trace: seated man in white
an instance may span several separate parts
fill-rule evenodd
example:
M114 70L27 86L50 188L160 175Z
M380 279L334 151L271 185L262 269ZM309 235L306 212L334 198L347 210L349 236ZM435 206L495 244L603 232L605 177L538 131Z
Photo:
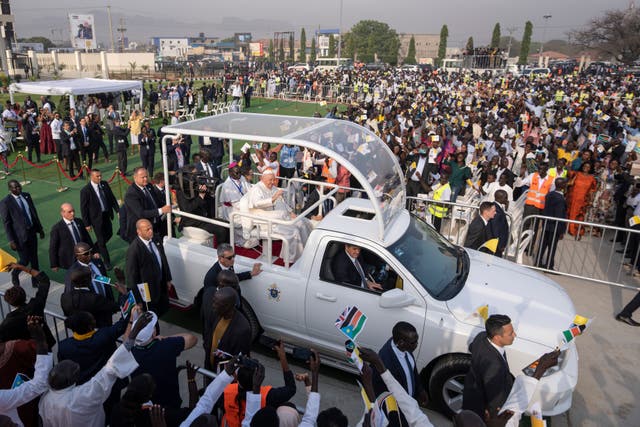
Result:
M292 220L296 218L282 198L283 190L275 186L277 179L272 169L265 169L260 181L249 190L240 203L240 209L246 208L248 212L266 219ZM297 222L287 225L278 224L272 228L272 232L288 242L288 253L281 253L279 257L292 264L301 254L305 243L312 229L310 221L306 218L299 218ZM243 220L243 233L246 240L250 239L250 231ZM260 231L260 238L266 237L267 230L263 225ZM254 219L253 225L258 225Z

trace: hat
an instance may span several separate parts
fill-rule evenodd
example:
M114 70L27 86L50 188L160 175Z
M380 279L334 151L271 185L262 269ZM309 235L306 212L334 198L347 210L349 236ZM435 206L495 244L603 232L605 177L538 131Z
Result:
M158 320L157 316L154 312L150 311L152 315L152 319L138 334L135 341L136 344L146 344L152 339L154 330ZM134 328L139 318L137 318L132 325L132 329Z
M229 164L228 169L232 169L237 166L238 166L238 163L235 161L234 161Z

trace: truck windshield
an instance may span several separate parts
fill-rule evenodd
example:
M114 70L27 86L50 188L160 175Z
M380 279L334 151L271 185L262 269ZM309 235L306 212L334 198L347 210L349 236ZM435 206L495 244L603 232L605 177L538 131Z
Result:
M413 215L412 215L409 227L404 235L399 240L389 247L390 251L419 282L433 298L443 301L453 298L463 287L469 271L469 257L463 249L452 244L442 236L432 227Z

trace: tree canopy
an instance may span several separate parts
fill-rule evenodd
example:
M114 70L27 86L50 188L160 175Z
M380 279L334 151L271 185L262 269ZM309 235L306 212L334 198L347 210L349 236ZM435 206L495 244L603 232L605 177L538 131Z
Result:
M439 66L442 62L442 60L446 57L446 53L448 34L448 28L446 24L442 26L440 34L440 39L438 51L438 55L437 62Z
M474 40L472 36L470 36L467 41L465 48L465 50L471 54L472 52L473 54L474 46Z
M501 32L500 24L496 23L493 30L491 41L491 47L494 48L498 48L500 44Z
M525 27L521 44L519 59L518 64L522 65L526 65L529 53L531 42L531 37L533 29L533 25L530 21L526 21Z
M333 34L329 34L328 47L328 52L327 56L331 58L332 58L336 56L336 52L337 46L336 40Z
M299 62L306 62L306 33L304 28L301 29L300 40L300 47L299 58Z
M23 43L42 43L45 50L49 49L50 48L55 47L55 44L49 39L45 37L41 37L37 36L39 37L21 38L16 41Z
M415 39L413 35L412 35L409 42L408 50L407 55L403 62L405 64L410 64L412 65L417 64L416 56Z
M312 65L316 60L316 40L314 36L311 41L310 53L309 57L309 61Z
M372 20L362 20L353 26L349 33L345 34L345 40L346 54L350 57L357 57L358 61L369 62L374 62L376 55L379 60L393 65L397 64L400 43L398 35L395 30L391 29L388 24Z
M609 10L605 12L603 16L593 18L589 24L584 28L580 30L575 30L570 33L576 43L587 48L595 49L601 53L608 55L626 64L630 64L640 58L640 9L636 8L631 8L624 10Z

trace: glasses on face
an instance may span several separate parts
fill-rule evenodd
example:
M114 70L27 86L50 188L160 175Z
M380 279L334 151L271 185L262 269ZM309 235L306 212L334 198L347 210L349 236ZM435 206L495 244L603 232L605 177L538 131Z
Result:
M233 260L235 258L235 254L231 254L233 255L225 256L223 256L221 257L227 260Z
M76 254L77 257L81 257L90 256L92 252L88 251L87 252L79 253Z

